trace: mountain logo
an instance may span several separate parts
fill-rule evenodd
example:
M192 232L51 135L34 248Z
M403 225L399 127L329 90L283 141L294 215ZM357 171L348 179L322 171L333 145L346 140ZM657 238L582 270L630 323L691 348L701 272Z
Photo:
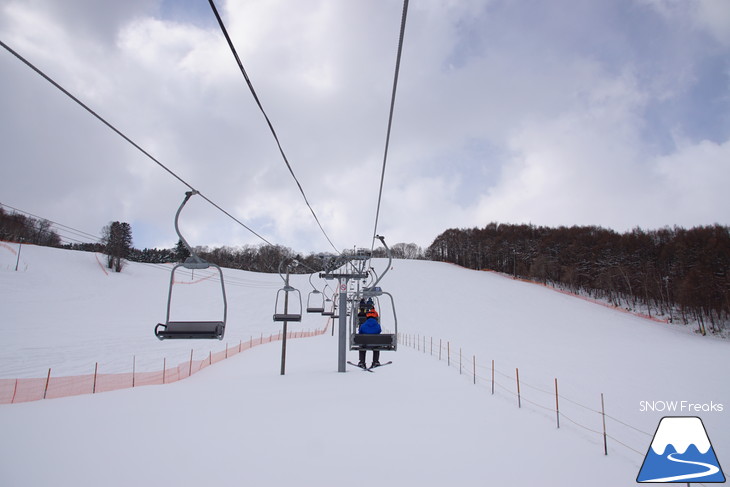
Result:
M699 481L703 483L724 483L726 479L720 466L702 421L699 417L663 417L659 423L636 480L639 483L663 483Z

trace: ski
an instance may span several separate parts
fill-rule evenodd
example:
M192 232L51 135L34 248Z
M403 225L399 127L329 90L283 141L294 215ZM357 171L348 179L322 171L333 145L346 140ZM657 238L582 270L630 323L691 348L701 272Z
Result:
M392 361L387 361L389 362L380 363L379 365L375 366L371 366L368 370L372 371L372 369L384 366L391 364L392 364Z
M363 367L359 365L349 361L347 361L347 363L364 371L373 372L373 371L366 367Z

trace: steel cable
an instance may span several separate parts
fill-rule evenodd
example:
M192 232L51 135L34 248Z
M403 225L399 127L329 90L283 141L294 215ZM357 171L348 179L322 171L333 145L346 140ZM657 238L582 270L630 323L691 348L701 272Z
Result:
M218 12L213 0L209 0L209 3L217 20L223 34L243 76L256 103L264 117L271 132L274 138L280 153L288 169L313 216L317 224L328 242L337 253L340 253L327 234L324 229L314 210L309 202L307 197L287 158L276 132L271 121L266 113L258 96L229 35L221 17Z

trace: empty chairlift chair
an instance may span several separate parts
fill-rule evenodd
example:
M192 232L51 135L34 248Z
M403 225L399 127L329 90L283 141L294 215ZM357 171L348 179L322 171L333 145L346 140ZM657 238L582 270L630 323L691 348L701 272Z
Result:
M324 307L324 309L321 313L322 316L327 316L331 317L334 316L334 310L335 306L334 303L331 298L327 297L323 289L323 293L322 293L325 298ZM326 290L328 286L325 286L325 290Z
M175 221L175 229L181 241L191 254L185 261L174 266L171 273L168 297L166 319L165 323L157 323L154 332L157 338L161 340L168 339L217 339L222 340L224 335L227 315L227 304L223 274L221 268L217 265L206 262L195 253L180 232L178 222L181 211L191 196L199 193L196 191L189 191L186 195L176 214ZM210 267L216 268L219 274L223 301L223 315L222 320L210 321L182 321L170 320L170 315L175 272L180 266L189 269L206 269Z
M273 322L301 322L302 317L301 313L302 307L302 303L301 294L299 290L289 285L289 271L287 266L287 274L285 279L281 273L282 260L279 267L279 272L285 283L284 287L277 291L275 306L275 311L273 318ZM297 299L292 303L289 295L296 293Z
M313 275L310 275L309 280L310 284L312 284L313 290L309 294L307 300L307 307L306 309L307 313L322 313L325 309L324 305L325 303L325 299L324 294L315 288L311 281Z

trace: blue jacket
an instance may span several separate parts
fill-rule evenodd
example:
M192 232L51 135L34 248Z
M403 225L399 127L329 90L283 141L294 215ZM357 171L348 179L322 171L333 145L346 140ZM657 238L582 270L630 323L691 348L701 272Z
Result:
M364 322L360 325L359 332L361 334L380 334L382 330L380 324L376 318L370 317Z

